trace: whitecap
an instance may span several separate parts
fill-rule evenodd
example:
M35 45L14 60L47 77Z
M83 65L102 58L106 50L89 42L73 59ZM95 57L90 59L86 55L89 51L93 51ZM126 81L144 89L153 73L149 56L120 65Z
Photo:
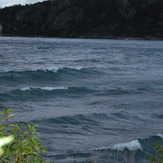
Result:
M115 150L124 151L122 150L127 149L131 151L140 150L138 149L142 150L142 148L140 143L137 139L130 142L122 143L121 143L113 145L112 149Z
M41 71L47 72L48 71L49 71L57 73L61 68L57 67L52 67L48 68L41 68L36 70Z
M68 67L75 70L81 70L85 68L80 66L79 66L77 67Z
M103 147L99 148L96 148L96 150L107 150L108 149L113 150L122 151L126 149L128 149L130 151L142 150L142 148L140 143L137 139L135 140L130 141L132 142L121 143L110 146Z
M163 140L163 134L159 133L155 136L161 137Z
M41 87L38 89L51 91L54 90L61 90L68 89L68 87L61 86L59 87Z
M78 70L82 70L84 68L80 66L73 66L75 67L71 66L70 67L68 66L66 67L56 67L42 68L36 70L46 71L45 72L49 71L57 73L59 70L66 69Z
M26 88L21 88L21 92L22 91L30 90L30 87L24 87Z
M19 90L24 91L30 90L33 89L31 90L37 89L46 90L47 91L60 90L68 89L68 87L63 86L59 86L57 87L28 87L22 88Z

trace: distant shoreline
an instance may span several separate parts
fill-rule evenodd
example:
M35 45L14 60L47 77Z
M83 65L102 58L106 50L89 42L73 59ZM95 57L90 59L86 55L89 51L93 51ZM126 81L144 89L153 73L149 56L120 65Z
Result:
M39 35L41 36L31 35L15 35L7 34L4 34L0 35L0 37L24 37L39 38L56 38L71 39L104 39L119 40L147 40L151 41L149 40L154 41L163 41L163 38L160 38L152 36L138 37L113 37L115 36L111 37L103 36L99 37L101 36L97 37L91 37L87 36L83 37L85 36L77 37L59 37L47 36L43 36Z

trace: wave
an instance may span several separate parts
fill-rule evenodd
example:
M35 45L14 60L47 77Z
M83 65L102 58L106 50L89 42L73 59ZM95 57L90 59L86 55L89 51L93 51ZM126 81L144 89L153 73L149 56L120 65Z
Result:
M160 134L156 134L156 135L141 139L136 139L128 142L111 145L107 147L105 147L94 149L95 150L103 153L107 152L111 152L113 154L114 152L120 156L118 157L124 156L124 152L125 153L127 157L127 153L129 158L130 157L132 153L134 155L131 157L136 157L133 159L138 160L135 162L141 162L141 160L149 160L153 153L155 152L154 145L160 142L162 146L163 144L163 134L159 133ZM128 159L130 160L130 158Z
M34 88L30 87L26 87L19 89L22 91L36 90L40 89L41 90L49 91L58 90L64 90L68 89L68 87L60 86L61 87L57 86L59 87L32 87Z
M74 156L77 160L78 157L80 160L85 160L85 162L92 162L92 155L96 160L96 162L115 162L119 163L126 162L133 162L137 163L142 162L146 163L150 162L150 158L154 152L154 144L158 143L159 141L162 142L162 137L161 139L160 134L157 134L157 135L142 139L136 139L128 142L115 144L108 146L99 148L89 149L74 151L73 150L65 153L51 153L51 155L47 155L47 157L53 157L58 163L61 160L69 158L70 161L66 161L69 162L74 162Z
M91 94L95 91L94 90L86 87L71 87L61 86L58 86L54 87L24 87L19 89L15 89L8 91L4 91L0 93L0 101L4 101L4 102L16 100L29 100L37 98L38 99L44 99L50 97L60 96L64 97L62 96L68 97L66 96L73 97L78 97L84 94Z
M137 140L133 140L130 142L117 144L112 147L113 150L123 151L124 149L128 149L129 151L138 150L142 150L142 148L140 142L136 139Z
M44 119L42 119L34 121L34 123L43 123L41 124L46 123L50 124L53 123L51 124L61 125L63 124L67 126L72 125L76 125L74 126L85 124L97 127L99 125L100 125L99 119L100 120L102 119L100 118L107 119L108 119L108 116L104 114L100 113L97 114L95 113L90 115L77 114L73 116L64 116L52 118Z
M92 87L78 86L71 86L63 85L59 86L55 85L57 86L28 86L16 89L12 89L7 91L3 91L1 94L2 101L5 97L11 98L11 100L16 97L21 99L23 94L24 99L25 97L30 98L42 98L50 96L68 96L70 97L75 95L75 96L79 97L83 95L90 95L95 97L108 96L113 95L115 96L126 95L136 94L141 93L135 90L120 90L116 88L115 89L111 88L102 87L102 86L97 87L97 86ZM88 105L94 105L94 102L92 102Z
M93 68L75 67L61 67L63 68L57 67L52 67L50 68L43 68L27 70L16 71L12 71L0 72L0 80L4 80L2 82L6 81L9 82L15 82L32 81L36 81L40 80L41 81L45 81L49 80L49 81L53 80L53 81L69 79L79 78L83 78L84 76L88 77L88 75L95 75L98 73L99 73L97 69L92 67Z
M25 87L18 89L14 89L9 91L5 91L0 94L2 99L0 100L3 100L7 98L9 101L15 99L15 100L17 99L21 100L23 97L23 99L40 98L40 99L53 96L65 96L69 95L70 98L71 94L73 97L75 95L79 96L83 94L91 94L95 91L93 89L85 87L71 87L61 86L57 86L55 87Z
M155 136L157 136L163 139L163 134L159 133Z
M141 150L142 152L142 147L138 139L134 139L136 140L133 140L129 142L115 144L111 146L109 146L93 149L96 150L111 150L122 151L126 150L133 151Z
M66 90L70 92L69 93L82 93L86 92L85 93L92 92L96 91L92 89L87 87L70 87L62 86L58 86L56 87L27 87L21 88L17 90L13 90L12 92L26 91L30 92L29 91L37 92L40 91L53 92L51 91L55 92L58 91L62 91Z
M159 142L162 143L163 143L162 141L163 139L163 134L161 133L159 133L153 136L148 137L143 139L136 139L128 142L115 144L114 145L98 148L94 149L97 150L107 150L107 149L111 150L122 151L126 150L131 151L135 151L139 150L141 151L145 151L147 150L147 146L150 144L152 149L154 148L154 144ZM149 149L148 150L149 152Z
M60 67L62 68L57 67L45 68L43 68L35 70L36 71L42 71L49 72L49 71L57 73L58 72L64 70L77 70L78 71L83 70L88 68L80 67L81 66L77 67Z
M80 70L95 69L92 67L93 68L89 67L91 68L87 67L89 68L78 66L74 67L76 66L72 67L53 67L43 68L33 69L19 70L9 70L4 72L0 72L1 74L8 73L18 73L33 72L50 72L57 73L61 71L67 70L68 71L75 70L80 71Z

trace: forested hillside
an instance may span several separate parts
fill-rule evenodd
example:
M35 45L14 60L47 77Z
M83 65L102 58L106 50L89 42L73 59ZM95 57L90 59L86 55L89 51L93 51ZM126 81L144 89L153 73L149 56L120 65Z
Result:
M30 5L23 6L19 5L5 8L0 10L0 24L3 26L2 33L4 35L37 36L60 37L75 37L98 38L121 38L134 37L148 39L158 38L161 39L163 38L163 0L53 0L49 1L46 1Z

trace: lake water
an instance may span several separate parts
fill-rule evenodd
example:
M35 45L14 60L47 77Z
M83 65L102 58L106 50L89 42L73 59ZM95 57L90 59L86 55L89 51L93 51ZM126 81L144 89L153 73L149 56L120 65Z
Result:
M16 117L12 121L20 123L28 122L39 125L38 130L45 146L50 150L45 156L47 160L53 160L57 163L90 162L96 160L101 163L124 162L147 162L153 150L153 144L162 140L163 135L163 41L157 41L112 40L88 39L68 39L36 38L0 37L0 108L9 107L15 108Z

